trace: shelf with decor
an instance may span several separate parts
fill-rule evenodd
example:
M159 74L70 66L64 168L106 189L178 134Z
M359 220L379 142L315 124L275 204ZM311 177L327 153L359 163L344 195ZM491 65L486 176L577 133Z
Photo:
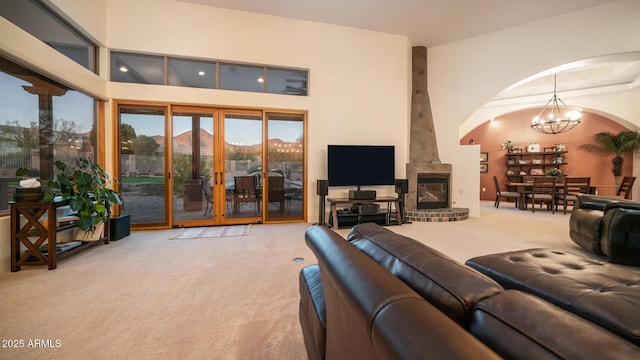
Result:
M507 170L506 175L509 182L522 182L524 176L530 176L543 175L548 170L554 168L560 169L567 164L565 156L568 152L565 148L563 144L557 144L551 147L545 147L541 148L538 144L530 144L526 149L518 148L510 149L505 156L506 158L506 166Z

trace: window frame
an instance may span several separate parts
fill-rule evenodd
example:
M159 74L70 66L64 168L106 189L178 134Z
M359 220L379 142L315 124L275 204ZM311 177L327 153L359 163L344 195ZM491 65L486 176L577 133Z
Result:
M169 62L173 60L199 62L210 64L215 64L215 87L211 88L207 87L196 87L203 89L212 89L230 91L241 91L257 93L291 96L309 96L309 86L310 70L302 68L240 62L215 59L209 59L156 54L150 53L144 53L116 50L111 50L109 57L110 65L109 67L110 71L109 80L113 82L118 82L144 84L149 83L121 81L114 78L118 70L115 63L115 56L120 55L159 57L164 58L164 66L163 70L164 78L164 84L160 85L170 86L191 87L193 86L174 85L169 83ZM221 85L221 66L253 67L262 69L262 91L243 90L224 88ZM304 93L296 94L289 94L282 92L269 92L268 74L269 70L299 72L305 73L306 78L299 80L304 82Z

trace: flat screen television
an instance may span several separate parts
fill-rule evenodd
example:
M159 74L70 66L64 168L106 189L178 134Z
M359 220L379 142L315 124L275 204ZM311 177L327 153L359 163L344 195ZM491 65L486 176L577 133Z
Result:
M328 186L363 186L386 185L394 185L395 181L395 146L355 145L328 145Z

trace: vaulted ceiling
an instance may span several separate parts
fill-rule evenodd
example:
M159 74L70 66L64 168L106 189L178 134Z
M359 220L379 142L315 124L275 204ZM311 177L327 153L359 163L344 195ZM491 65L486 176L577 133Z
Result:
M607 3L614 0L537 0L533 1L487 0L335 0L310 1L305 0L176 0L185 2L311 21L366 29L396 34L406 35L413 46L432 47L584 9ZM554 90L554 74L558 74L558 92L577 91L591 91L608 92L637 87L640 83L640 55L585 60L548 73L537 74L506 89L496 96L495 100L521 99L542 94L547 96Z
M324 0L318 1L298 0L179 0L185 2L311 21L366 29L407 36L413 46L422 46L431 47L480 35L588 8L610 2L615 0L522 0L518 1L510 0Z

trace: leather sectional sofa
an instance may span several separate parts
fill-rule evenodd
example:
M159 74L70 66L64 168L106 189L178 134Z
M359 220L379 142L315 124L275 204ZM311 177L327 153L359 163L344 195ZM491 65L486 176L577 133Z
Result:
M468 265L462 264L419 242L372 223L355 225L346 240L334 231L321 226L312 226L305 233L306 241L318 260L318 264L305 267L300 273L300 322L309 359L547 359L640 358L637 306L640 301L640 269L610 264L600 267L602 276L608 279L617 276L628 283L627 292L621 294L617 288L600 298L585 296L584 304L577 306L557 306L573 295L563 287L576 292L580 281L565 280L565 276L550 277L554 286L516 286L537 274L554 273L562 274L560 263L569 261L570 267L582 266L578 256L567 254L567 258L554 258L544 250L528 250L518 254L507 254L497 258L481 257L470 260L476 268L489 269L484 274ZM590 270L593 286L597 288L600 277L594 266ZM518 258L519 264L511 269L504 263ZM523 279L513 276L511 272L528 274ZM604 311L598 311L598 306L609 307ZM603 281L604 287L611 282Z
M640 202L633 201L616 198L591 195L578 195L570 219L570 238L576 243L591 252L612 263L640 266Z

